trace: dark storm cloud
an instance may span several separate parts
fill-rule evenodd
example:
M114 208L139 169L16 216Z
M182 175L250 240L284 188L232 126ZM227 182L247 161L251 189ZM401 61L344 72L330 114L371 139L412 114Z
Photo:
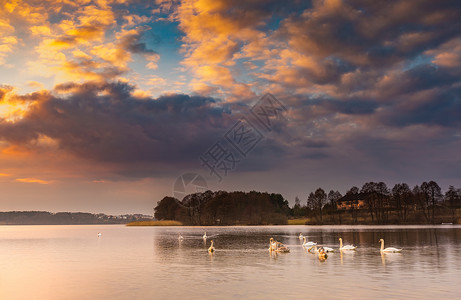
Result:
M291 64L291 77L286 77L286 68L279 67L284 71L278 76L273 76L275 82L282 83L289 88L295 87L302 88L309 84L324 85L333 85L343 99L351 92L375 89L376 83L396 70L411 69L418 58L425 59L427 64L431 59L430 52L459 37L461 30L461 2L454 1L352 1L313 1L313 7L308 8L301 13L293 14L281 21L277 34L278 40L287 42L294 58ZM306 66L306 61L298 60L299 56L303 56L314 62ZM443 79L439 78L429 83L433 85L440 83ZM408 81L407 88L419 88ZM422 69L417 69L412 72L426 72Z
M309 111L309 110L321 108L320 112L309 116L314 117L319 117L323 115L327 115L331 114L340 113L348 115L364 115L373 114L379 105L375 100L369 99L364 99L354 98L348 99L320 98L308 99L307 97L300 105L299 109L305 110Z
M40 136L47 136L58 142L60 149L84 159L120 165L145 164L152 166L163 164L188 166L186 165L197 164L199 155L209 147L225 130L232 120L231 116L215 105L215 99L197 96L179 95L162 96L156 99L150 98L136 98L131 95L132 86L122 83L88 83L80 85L73 83L57 86L54 93L36 93L27 97L36 99L33 106L22 119L14 123L0 122L0 139L16 145L33 145ZM128 167L127 172L134 172Z
M429 93L425 96L421 96L418 102L412 105L405 105L405 103L391 107L392 111L384 113L383 112L384 122L391 125L402 127L415 124L434 125L449 127L459 127L461 124L461 87L456 88L438 89Z
M283 29L292 34L289 38L292 45L303 52L313 54L319 57L325 57L334 56L357 66L370 68L385 67L391 64L416 55L428 49L433 48L459 34L461 27L461 3L457 1L394 1L390 2L370 1L352 1L336 2L330 1L323 4L318 3L314 8L301 15L285 21Z

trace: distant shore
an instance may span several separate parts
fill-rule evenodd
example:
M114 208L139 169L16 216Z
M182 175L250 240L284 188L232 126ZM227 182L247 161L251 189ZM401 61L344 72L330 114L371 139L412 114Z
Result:
M9 211L5 212L0 212L0 225L79 225L102 224L125 224L137 221L147 221L152 220L152 216L140 214L108 215L101 213L96 214L81 212L61 212L53 213L45 211Z

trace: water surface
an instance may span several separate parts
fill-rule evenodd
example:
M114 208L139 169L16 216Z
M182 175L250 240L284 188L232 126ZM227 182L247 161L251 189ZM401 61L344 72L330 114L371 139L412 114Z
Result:
M302 226L234 227L127 227L120 225L93 225L43 226L0 226L0 299L165 299L196 299L206 297L210 299L299 299L319 297L325 299L451 299L460 298L461 259L461 226L397 226L393 227L375 226ZM330 247L339 248L338 238L342 236L344 243L352 243L358 246L357 251L330 254L326 262L320 262L315 255L306 252L297 236L301 232L311 240ZM270 236L284 243L291 249L291 253L274 255L267 251ZM401 253L380 255L378 240L384 238L387 245L405 249ZM216 254L210 255L207 251L211 239L215 240ZM205 230L209 238L206 243L201 239ZM177 238L180 233L185 238L181 242Z

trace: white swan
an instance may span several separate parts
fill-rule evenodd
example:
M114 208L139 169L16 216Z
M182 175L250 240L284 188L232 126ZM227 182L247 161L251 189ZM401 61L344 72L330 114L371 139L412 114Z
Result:
M380 239L381 245L380 252L383 253L393 253L400 252L403 250L401 249L400 249L392 247L384 248L384 240L382 239Z
M303 237L302 233L300 233L298 238L300 239L298 240L303 240L304 236Z
M347 250L356 250L357 248L357 246L351 245L344 245L343 247L342 238L339 238L340 244L340 251Z
M182 235L180 234L179 233L178 240L182 241L184 239Z
M214 243L212 239L211 241L211 245L208 249L209 254L210 253L214 253L215 251L215 249L213 245Z
M102 233L100 232L98 232L97 236L100 237L102 236Z
M313 241L308 242L306 241L306 237L303 237L304 243L303 242L303 247L309 247L317 245L317 243L315 242L311 242Z
M205 232L202 238L205 240L207 239L207 237L206 232Z

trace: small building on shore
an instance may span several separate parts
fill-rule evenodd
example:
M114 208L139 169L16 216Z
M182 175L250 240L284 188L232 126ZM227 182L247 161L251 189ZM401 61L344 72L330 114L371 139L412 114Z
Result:
M338 200L336 204L338 210L350 210L355 209L357 210L366 208L366 204L365 201L366 195L362 193L357 193L359 194L347 194Z

